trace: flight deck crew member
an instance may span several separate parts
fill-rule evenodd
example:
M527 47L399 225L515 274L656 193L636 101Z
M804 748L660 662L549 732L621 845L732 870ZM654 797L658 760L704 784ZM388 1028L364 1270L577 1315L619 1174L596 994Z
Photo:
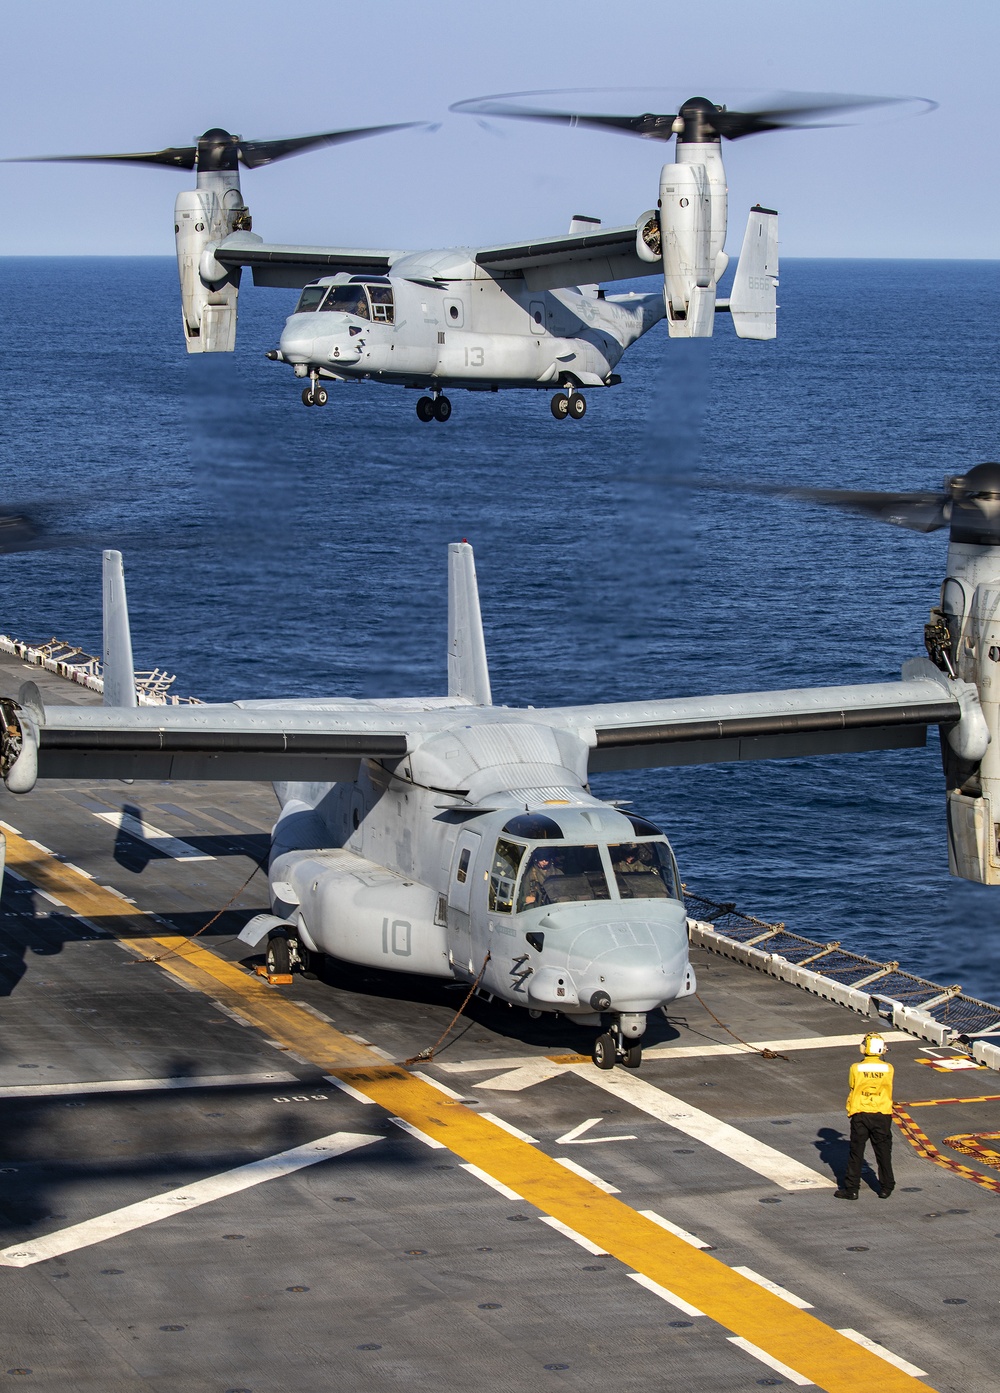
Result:
M861 1046L863 1061L851 1066L849 1077L849 1093L846 1106L851 1121L849 1160L842 1186L835 1191L835 1197L852 1200L858 1199L862 1167L867 1141L871 1140L876 1158L881 1199L888 1198L895 1187L891 1161L892 1133L892 1098L893 1068L884 1058L887 1046L879 1034L867 1034Z

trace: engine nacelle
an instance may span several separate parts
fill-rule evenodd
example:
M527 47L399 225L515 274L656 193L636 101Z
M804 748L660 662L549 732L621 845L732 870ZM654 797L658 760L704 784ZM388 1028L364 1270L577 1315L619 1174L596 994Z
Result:
M951 574L945 584L942 605L955 638L955 665L960 678L975 684L989 740L984 751L968 750L952 742L944 760L948 784L947 799L950 870L954 875L984 884L1000 885L1000 589L996 581L976 584L970 598L968 582L985 564L994 570L993 558L982 554L997 548L953 546L949 557ZM974 553L967 558L971 565L954 565L963 552Z
M346 850L289 851L274 859L270 870L275 912L282 919L299 920L308 946L354 964L450 979L446 926L437 893L422 883L406 878Z
M222 171L199 175L199 188L179 194L175 204L175 235L186 347L189 353L230 352L235 348L239 270L230 271L215 260L214 251L217 244L237 228L248 228L249 219L236 176Z

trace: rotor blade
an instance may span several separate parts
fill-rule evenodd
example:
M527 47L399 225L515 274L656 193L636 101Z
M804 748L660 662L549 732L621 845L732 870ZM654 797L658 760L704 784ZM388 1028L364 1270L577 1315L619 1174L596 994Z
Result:
M745 111L732 111L723 106L697 112L699 121L724 138L734 140L753 134L782 129L811 129L841 123L808 119L917 101L927 111L935 109L938 103L922 98L827 94L788 94L785 99L778 98L762 108ZM634 116L562 111L519 103L517 97L559 96L559 91L508 94L467 100L452 105L451 110L462 114L507 117L586 127L666 141L675 134L678 123L684 121L685 107L675 114L646 113Z
M950 519L952 500L948 493L921 491L901 493L771 486L753 486L753 490L775 497L815 503L862 515L893 525L921 532L930 532L947 526Z
M571 126L581 126L665 141L674 138L673 124L677 119L676 114L659 114L647 113L635 116L604 115L554 111L523 105L512 105L501 96L467 100L452 105L449 109L453 112L478 116L494 116L547 122Z
M90 155L75 155L9 158L0 162L61 162L159 165L190 170L195 166L197 147L193 145L182 147L171 147L157 152Z
M406 122L362 128L342 130L290 138L239 142L239 159L246 168L261 167L282 159L314 149L414 127L424 124L420 122Z
M788 102L779 102L771 107L744 112L722 109L709 119L721 137L732 140L759 133L783 129L816 129L846 123L809 119L815 117L834 116L867 109L901 104L915 100L924 104L925 111L934 110L938 104L930 99L828 94L808 98L792 97Z

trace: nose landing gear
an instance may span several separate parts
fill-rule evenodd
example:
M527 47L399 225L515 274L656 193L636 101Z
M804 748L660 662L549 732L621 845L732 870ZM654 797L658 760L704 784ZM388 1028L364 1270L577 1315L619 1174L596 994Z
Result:
M596 1038L592 1052L592 1059L596 1066L603 1070L610 1070L618 1062L633 1070L641 1067L642 1053L642 1036L645 1026L645 1017L631 1014L615 1018L610 1030L603 1033Z
M327 390L320 384L318 372L312 372L310 376L311 382L309 387L304 389L302 393L302 401L305 406L311 406L316 405L321 406L326 404L328 400Z

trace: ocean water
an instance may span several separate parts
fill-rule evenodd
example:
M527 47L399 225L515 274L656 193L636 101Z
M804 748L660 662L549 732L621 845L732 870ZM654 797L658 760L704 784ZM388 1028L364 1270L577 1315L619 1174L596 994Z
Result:
M449 424L417 422L414 392L368 384L333 386L327 408L304 410L290 369L265 361L296 292L243 289L237 354L203 360L184 355L172 259L13 259L0 262L0 410L4 503L33 504L73 546L0 559L0 630L35 641L56 634L97 652L100 644L100 547L124 550L137 665L176 672L176 690L219 701L241 696L424 694L446 688L446 542L467 536L475 545L496 702L539 705L886 679L922 647L922 626L942 580L947 541L720 487L697 489L691 479L884 488L926 487L999 453L996 418L1000 262L786 261L782 273L779 339L771 344L740 343L725 320L710 343L671 342L661 325L624 357L620 387L592 394L584 422L554 422L546 393L453 394ZM688 886L814 937L831 939L1000 1001L1000 892L949 878L937 736L924 750L601 776L594 791L632 803L669 832Z

